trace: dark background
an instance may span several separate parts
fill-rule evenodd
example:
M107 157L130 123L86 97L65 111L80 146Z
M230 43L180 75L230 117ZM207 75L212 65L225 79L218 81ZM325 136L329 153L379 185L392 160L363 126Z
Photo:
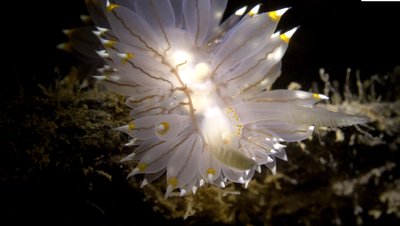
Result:
M301 82L306 88L310 86L311 81L318 80L318 69L324 67L335 79L343 80L346 68L360 69L363 77L377 73L382 75L393 70L395 66L400 64L400 36L398 32L400 21L399 17L400 3L362 3L358 0L349 1L345 4L338 1L316 0L269 0L263 1L262 11L276 10L288 6L292 7L281 20L279 28L285 30L297 26L301 26L291 41L289 48L283 61L283 74L278 82L282 87L293 80ZM83 0L55 0L53 1L15 1L4 3L2 17L2 50L3 56L1 96L6 101L22 93L27 96L39 93L37 84L49 84L66 75L72 65L79 64L73 57L55 48L57 44L68 40L60 30L83 25L78 16L86 13ZM86 200L77 196L87 194L74 194L75 190L85 190L80 183L72 178L59 178L55 183L69 186L62 188L52 183L52 178L44 179L46 183L32 190L16 185L7 189L7 193L2 192L2 196L9 196L8 200L16 199L15 206L5 207L21 211L15 218L29 217L24 220L16 219L16 221L41 222L43 215L50 219L46 221L57 223L58 217L63 216L62 211L73 212L75 218L83 217L82 223L102 225L113 222L114 218L104 222L95 221L97 215L77 205L73 200ZM135 203L141 203L141 198L119 194L108 194L109 203L125 203L129 208L111 206L107 208L124 212L113 213L112 217L121 219L117 225L130 225L121 223L132 222L132 225L146 219L144 214L151 210L151 206L137 207ZM252 6L261 1L248 1L230 0L227 12L232 13L245 4ZM147 219L147 223L162 222L162 216ZM72 218L71 222L80 222Z
M262 11L273 10L288 6L292 7L281 20L279 28L285 30L297 26L301 27L292 39L284 60L283 71L279 84L286 85L293 80L299 81L306 86L312 80L318 80L318 68L323 67L333 76L340 80L345 74L345 68L360 69L363 76L369 76L376 73L383 74L391 71L396 65L400 64L400 35L397 31L400 24L399 14L400 8L400 3L374 3L357 0L346 1L324 0L271 0L265 1L245 0L230 0L227 12L232 13L245 4L253 6L259 2L263 3ZM9 95L16 92L17 87L28 83L28 90L35 88L36 83L48 83L67 73L71 65L77 63L75 59L67 54L55 48L56 44L68 40L60 30L83 25L78 16L87 12L82 0L58 0L56 1L13 1L7 4L6 10L10 10L12 17L2 13L3 21L4 40L2 47L8 50L4 56L7 60L3 70L9 71L5 77L7 84L2 91ZM60 74L54 72L55 67L61 68Z

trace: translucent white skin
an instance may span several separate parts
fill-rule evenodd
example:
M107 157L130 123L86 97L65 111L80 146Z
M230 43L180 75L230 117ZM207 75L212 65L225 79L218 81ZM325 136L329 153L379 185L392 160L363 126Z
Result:
M294 142L308 138L316 126L345 126L364 122L365 119L315 108L314 104L327 96L302 91L280 90L268 90L280 73L281 59L295 30L282 34L274 33L279 19L286 9L258 14L258 8L252 8L246 15L244 7L220 23L228 0L136 0L120 1L86 0L87 4L94 22L99 26L95 32L105 49L98 52L107 65L99 70L103 75L95 76L111 90L127 96L127 105L132 108L132 122L116 129L130 134L133 140L130 144L138 145L132 153L122 161L134 160L140 162L129 176L141 173L145 175L143 186L166 173L167 181L166 198L178 187L183 195L190 191L195 192L199 186L208 183L223 187L226 181L247 184L262 164L276 172L276 158L287 159L282 142Z

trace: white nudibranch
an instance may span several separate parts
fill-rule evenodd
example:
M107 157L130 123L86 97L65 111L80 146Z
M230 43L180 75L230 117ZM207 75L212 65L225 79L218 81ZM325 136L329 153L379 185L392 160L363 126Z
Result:
M126 103L131 109L132 122L116 129L130 135L132 139L126 146L135 146L133 153L121 161L137 161L137 167L128 175L144 174L143 186L166 174L167 187L165 197L169 196L174 189L180 189L181 196L194 191L206 182L223 188L228 181L247 185L261 165L267 166L272 172L276 172L276 158L287 160L283 142L294 142L306 139L312 134L315 126L345 126L367 122L364 118L331 112L314 106L318 101L329 99L323 95L301 91L269 89L280 74L281 60L297 27L284 33L275 31L280 18L289 8L260 13L260 4L249 10L244 6L222 21L228 0L113 0L85 0L95 26L93 32L103 47L95 50L106 64L95 77L111 90L128 97Z

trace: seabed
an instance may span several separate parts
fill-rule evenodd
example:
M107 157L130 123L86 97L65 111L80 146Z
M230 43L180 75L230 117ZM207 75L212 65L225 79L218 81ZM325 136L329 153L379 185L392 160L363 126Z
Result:
M1 138L0 143L0 185L2 214L16 223L31 222L53 223L59 225L74 225L86 223L92 225L133 225L137 223L173 225L348 225L399 225L400 221L400 90L396 86L400 81L400 66L390 73L361 80L359 72L347 70L347 80L341 83L331 80L324 70L320 71L321 81L310 90L332 97L330 101L319 105L330 109L366 116L372 121L366 125L335 129L319 128L309 140L287 145L288 162L278 160L277 174L273 174L264 167L249 184L247 189L237 184L229 184L223 189L208 185L199 188L195 195L188 195L182 198L175 194L164 200L165 184L164 178L140 188L142 177L138 175L126 181L126 176L136 163L118 163L122 158L131 152L132 148L122 146L129 140L128 136L111 129L129 122L129 109L125 106L123 97L105 90L94 83L83 87L77 71L73 69L68 76L49 87L40 86L41 94L34 96L20 96L12 100L1 99L3 109L0 113ZM295 82L289 88L300 88Z

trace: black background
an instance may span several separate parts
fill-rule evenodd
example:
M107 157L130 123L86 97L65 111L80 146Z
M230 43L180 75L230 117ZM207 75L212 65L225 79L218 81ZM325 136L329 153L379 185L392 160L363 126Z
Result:
M400 24L400 3L379 3L363 2L356 0L347 1L313 0L269 0L262 1L263 5L261 10L266 11L279 9L283 7L292 7L281 20L279 28L285 31L296 26L301 26L292 39L288 50L283 61L283 74L278 83L286 86L292 80L298 81L307 86L311 80L318 80L318 68L323 67L337 79L341 80L345 74L346 68L359 69L364 77L377 73L382 74L392 71L395 66L400 64L400 35L397 31ZM60 30L83 25L78 16L87 12L82 0L58 0L56 1L31 1L7 3L6 10L10 10L11 16L2 13L4 39L2 46L8 50L3 56L7 59L2 72L8 71L4 77L6 85L2 93L9 94L15 93L16 87L23 85L27 90L34 89L36 83L49 83L67 73L71 65L77 63L73 57L55 48L57 44L68 40ZM230 0L227 12L232 13L245 4L253 6L261 1ZM61 74L54 73L54 67L61 68Z

